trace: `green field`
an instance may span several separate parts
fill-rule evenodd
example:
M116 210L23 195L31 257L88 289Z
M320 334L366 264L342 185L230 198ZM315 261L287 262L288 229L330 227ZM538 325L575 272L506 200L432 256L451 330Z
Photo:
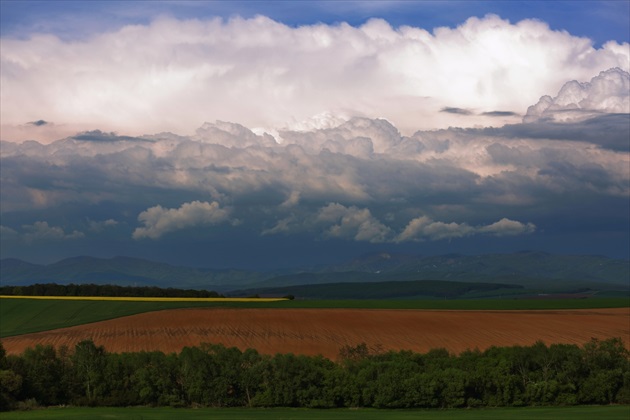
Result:
M181 409L157 408L54 408L30 411L3 412L1 417L3 420L26 419L56 419L81 420L85 419L156 420L199 420L203 419L224 420L268 419L279 420L352 420L356 419L375 420L403 420L412 419L435 420L497 420L501 419L572 420L591 419L595 418L599 420L630 419L630 406L583 406L581 407L542 407L520 408L482 409L416 410L335 409L331 410L293 409Z
M630 307L629 298L588 298L590 299L534 300L511 299L481 300L302 300L271 302L178 302L78 301L22 299L0 299L0 338L78 325L146 312L160 310L193 307L276 308L355 308L378 309L407 309L516 310L580 309L622 307Z

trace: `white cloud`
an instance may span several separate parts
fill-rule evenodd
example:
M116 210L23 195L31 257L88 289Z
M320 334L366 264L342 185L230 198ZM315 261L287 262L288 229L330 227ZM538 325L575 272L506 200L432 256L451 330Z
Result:
M615 70L596 76L585 91L580 84L576 97L599 104L598 117L580 121L519 123L497 128L453 128L418 132L406 137L390 120L359 117L340 119L339 125L306 131L280 130L281 142L236 123L221 122L205 123L193 135L183 136L167 133L132 137L126 132L93 131L45 145L32 141L18 143L0 142L1 171L0 208L6 226L16 227L28 222L27 234L60 238L79 236L80 232L67 233L61 228L33 222L56 212L74 211L78 221L94 232L116 226L108 237L121 234L137 215L138 227L126 236L156 239L169 232L197 227L242 221L242 232L336 238L369 243L382 243L445 240L484 235L505 237L547 231L546 226L569 223L565 213L572 211L572 230L579 220L590 220L594 203L609 203L603 211L620 224L628 219L624 211L630 192L630 162L627 114L608 114L619 109L605 105L624 97L617 81L627 80L627 73ZM158 203L185 203L173 209L154 205ZM558 103L570 104L568 87Z
M42 241L47 240L65 240L82 238L85 236L82 232L75 230L70 233L66 233L61 227L55 226L51 226L45 221L37 221L31 225L21 225L24 231L23 238L26 242Z
M427 216L422 216L412 219L399 234L373 216L369 208L360 208L356 206L347 206L337 203L330 203L318 210L316 214L311 214L298 216L294 214L278 221L274 227L263 231L261 235L280 234L288 234L309 231L319 233L323 231L324 237L339 238L376 243L399 243L413 241L432 241L461 238L475 235L512 236L533 233L537 227L532 223L523 223L505 218L487 225L472 226L466 223L446 222L436 221Z
M295 206L299 203L300 199L300 192L298 191L291 191L291 192L288 198L280 205L281 207L290 208Z
M337 203L331 203L320 210L316 218L316 222L328 225L333 224L326 232L329 237L350 238L359 241L365 241L374 243L385 242L390 234L390 229L372 216L370 210L366 208L362 209L355 206L347 207Z
M532 122L540 120L571 121L592 117L594 113L630 113L630 73L619 68L611 68L592 78L590 82L581 83L575 80L565 83L556 97L544 96L534 105L530 106L524 118L524 122Z
M481 18L471 18L456 28L438 28L433 32L413 27L393 28L383 20L371 20L361 26L319 24L294 28L261 16L251 19L177 20L163 17L145 25L129 26L80 41L65 41L50 35L35 35L28 39L2 38L0 47L2 96L1 101L2 138L6 140L49 139L48 130L68 132L72 124L78 131L97 128L133 136L149 132L169 131L187 133L207 120L237 121L246 126L266 129L328 127L340 116L382 117L394 123L406 135L418 129L511 122L515 117L496 118L478 114L496 110L521 112L545 93L557 91L567 79L582 80L610 67L629 68L628 44L607 43L596 50L589 40L550 30L546 24L530 19L514 24L491 15ZM463 116L438 112L446 106L474 110L476 116ZM25 128L25 123L42 119L56 124ZM382 146L373 138L376 152Z
M460 224L452 222L450 223L435 221L426 216L421 216L410 221L401 234L396 239L397 242L403 242L411 240L420 240L429 239L434 240L449 239L467 236L473 234L475 229L464 223Z
M451 239L458 238L480 234L489 234L495 236L505 236L525 234L534 232L536 228L534 224L530 223L525 224L505 218L489 225L481 226L471 226L466 223L457 223L453 222L447 223L439 221L435 221L425 215L412 219L402 232L397 237L395 242Z
M18 233L17 231L9 227L2 225L0 225L0 238L5 239L10 237L14 237L19 234Z
M138 220L146 226L137 228L133 233L133 239L140 239L144 238L157 239L166 233L196 226L206 226L218 224L228 220L230 211L227 209L220 208L219 202L210 203L206 202L195 201L182 204L179 208L173 209L166 209L159 205L149 208L138 215Z
M477 228L478 232L490 234L496 236L508 236L532 233L536 230L536 226L531 223L523 223L505 218L489 225Z
M108 220L97 221L89 220L89 229L95 232L100 232L107 228L113 227L118 225L120 223L119 222L113 219L106 219Z

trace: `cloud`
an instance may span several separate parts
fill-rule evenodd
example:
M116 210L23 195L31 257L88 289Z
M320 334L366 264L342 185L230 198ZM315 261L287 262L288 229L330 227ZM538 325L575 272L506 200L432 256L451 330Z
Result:
M502 117L517 116L518 114L514 112L508 111L490 111L488 112L484 112L480 115L495 117Z
M630 75L627 70L619 68L611 68L592 78L590 82L581 83L575 80L565 83L556 96L552 98L547 95L541 97L537 104L530 106L523 120L525 123L539 121L571 121L589 118L598 113L619 113L626 114L630 113Z
M316 218L317 223L333 224L326 232L326 236L342 238L350 238L359 241L366 241L374 243L385 242L390 233L390 229L384 225L371 215L369 209L360 209L355 206L346 207L337 203L331 203L319 211Z
M43 115L63 127L97 127L107 133L116 129L133 136L164 131L186 134L207 120L236 121L247 127L274 130L299 128L315 122L318 115L340 115L387 119L407 135L419 130L451 127L456 114L435 111L445 108L458 109L523 110L547 92L556 92L568 79L583 80L598 72L615 66L627 71L629 64L628 45L609 42L596 49L590 40L550 29L545 23L533 19L512 23L493 14L480 18L470 18L457 27L430 29L406 26L395 28L383 20L373 19L355 28L345 23L291 27L262 16L251 18L177 20L165 17L72 41L41 34L22 39L2 38L0 52L3 92L0 110L3 140L45 139L47 126L38 127L39 133L10 129L24 121L35 121ZM501 123L496 115L472 115L464 122L470 126Z
M421 130L406 136L395 123L384 118L322 116L323 128L312 126L280 130L271 134L233 122L206 122L186 136L166 132L142 135L135 140L126 140L112 132L89 130L103 142L66 138L50 143L0 141L0 210L4 226L17 232L60 239L85 230L86 236L76 247L89 243L99 250L105 242L137 249L162 249L170 243L184 244L192 235L200 243L233 241L246 237L248 246L272 247L282 241L290 254L305 244L324 247L324 255L345 242L347 251L382 246L413 252L430 252L430 243L437 247L493 244L545 243L547 236L566 231L583 238L627 235L630 170L628 113L607 113L604 108L591 118L559 122L545 120L494 127ZM10 233L3 236L3 249L16 249L4 245L23 241ZM145 238L157 239L177 231L163 241L138 241ZM197 232L211 231L207 238Z
M136 137L124 136L120 136L113 132L107 133L100 130L90 130L92 131L81 132L71 137L75 140L84 141L111 142L120 141L132 141L143 140Z
M489 225L481 226L471 226L466 223L457 223L453 222L447 223L433 220L426 216L421 216L410 221L403 231L396 238L396 242L431 240L439 240L459 238L480 234L487 234L497 236L506 236L526 234L534 232L536 228L534 224L530 223L525 224L505 218Z
M153 239L157 239L166 233L197 226L210 226L222 223L228 220L230 211L227 209L222 209L217 202L208 203L208 202L195 201L188 203L183 203L178 209L166 209L159 205L149 208L138 215L138 220L146 226L137 228L133 231L133 239L139 239L148 238Z
M40 119L40 120L29 122L28 123L29 125L38 126L42 126L50 124L49 122Z
M440 110L440 112L453 114L462 115L472 115L473 113L472 111L465 109L453 107L445 107Z
M17 236L18 234L19 233L15 230L9 227L2 225L0 225L0 238L4 239L10 236Z
M630 127L628 114L609 114L603 113L593 116L580 119L569 124L565 122L551 121L543 119L532 122L517 124L512 124L497 128L469 129L465 130L470 134L517 139L544 139L587 142L607 149L619 151L630 151Z
M536 229L535 225L531 223L523 223L505 218L486 226L478 227L477 231L481 233L485 233L497 236L509 236L533 233Z
M373 216L369 208L360 208L356 206L347 206L337 203L330 203L318 210L316 214L297 218L295 214L279 221L273 228L262 231L263 235L277 234L281 233L288 234L307 231L320 232L323 228L323 236L329 238L337 238L374 243L400 243L412 241L433 241L460 238L483 234L500 237L505 236L513 236L532 233L537 229L533 223L523 223L505 218L487 225L471 226L467 223L443 222L434 220L427 216L417 217L409 221L399 234Z
M94 232L100 232L104 230L105 229L116 226L120 223L119 222L113 219L106 219L108 220L97 221L89 220L89 229Z
M48 222L44 221L38 221L30 225L23 225L22 228L24 230L23 239L27 242L41 241L58 240L67 240L83 238L85 236L82 232L75 230L70 233L66 233L61 227L55 226L49 226Z

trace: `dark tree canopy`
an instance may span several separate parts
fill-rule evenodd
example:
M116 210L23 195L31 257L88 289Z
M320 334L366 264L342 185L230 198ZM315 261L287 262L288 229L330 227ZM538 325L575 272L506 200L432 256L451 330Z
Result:
M29 403L44 405L63 404L113 406L146 405L152 406L267 407L306 407L321 408L344 407L405 408L485 407L630 403L630 355L620 339L593 340L583 346L556 344L548 346L541 342L531 346L493 347L483 351L476 350L454 355L443 349L436 349L423 354L406 351L384 351L361 344L342 348L337 363L324 358L288 354L262 355L252 348L245 351L216 344L203 344L197 347L186 347L178 354L165 354L161 352L109 353L89 340L78 343L73 350L38 345L19 355L7 355L0 343L0 409L7 410Z

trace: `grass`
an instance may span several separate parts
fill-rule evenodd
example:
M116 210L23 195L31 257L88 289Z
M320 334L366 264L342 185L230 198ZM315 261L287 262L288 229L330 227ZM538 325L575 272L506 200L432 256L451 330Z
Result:
M583 406L581 407L540 407L518 408L426 410L395 410L349 409L320 410L304 409L183 409L134 407L136 408L53 408L29 411L3 412L1 418L5 420L30 419L71 420L95 419L144 420L199 420L203 419L224 420L270 419L277 420L355 420L407 420L420 418L424 420L501 420L505 419L568 420L585 420L595 418L599 420L630 419L630 406Z
M122 297L100 296L30 296L8 295L0 295L0 299L25 299L48 300L95 301L120 301L143 302L248 302L252 303L284 301L289 299L283 298L206 298L184 297Z
M147 312L160 310L193 307L273 308L355 308L378 309L426 309L449 310L517 310L580 309L621 307L630 307L630 300L626 298L603 298L548 300L543 299L535 300L507 299L483 300L301 300L263 301L254 299L246 301L228 301L224 300L202 301L186 301L170 299L166 301L153 301L139 300L135 301L111 300L63 300L58 298L48 299L20 298L4 298L0 299L0 338L78 325Z
M243 302L146 301L112 301L100 300L22 299L9 299L1 298L0 303L0 337L6 337L84 324L152 311L192 307L225 306L237 304L253 306L253 303Z

